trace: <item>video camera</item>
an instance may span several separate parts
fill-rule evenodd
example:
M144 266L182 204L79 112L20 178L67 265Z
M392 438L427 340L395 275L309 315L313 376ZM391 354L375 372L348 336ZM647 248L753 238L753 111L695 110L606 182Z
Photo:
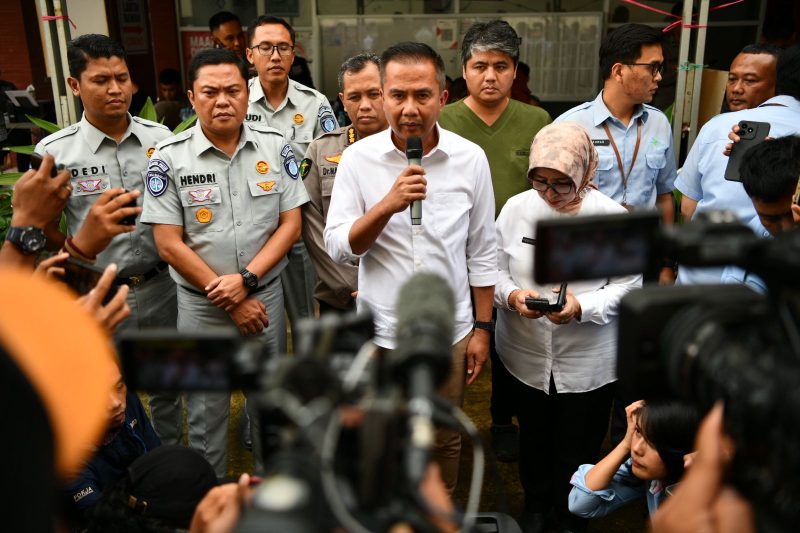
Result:
M734 266L761 277L769 291L763 295L743 285L729 284L641 288L626 295L620 303L617 372L622 393L629 398L676 398L696 404L705 413L718 399L725 402L725 429L735 442L736 449L729 480L755 505L760 531L790 531L800 522L800 402L800 231L787 232L774 239L761 239L729 213L711 213L685 226L660 227L658 212L637 212L629 214L539 221L536 233L535 278L538 283L553 283L620 276L652 271L664 257L673 257L685 266Z
M419 490L433 447L434 422L458 427L473 438L474 467L467 511L448 518L469 532L476 517L482 481L483 450L475 427L459 409L442 401L434 393L449 372L455 300L447 282L438 276L417 274L401 288L397 306L397 349L386 352L373 345L374 328L371 314L323 315L319 320L307 319L296 324L297 341L293 356L268 353L261 342L243 339L236 330L211 330L200 333L178 334L174 331L139 331L121 335L118 348L126 381L131 389L149 391L227 391L239 388L255 391L258 403L265 480L256 489L253 506L245 512L236 531L264 531L328 532L340 527L352 532L387 531L396 523L408 523L414 531L434 531L429 517L442 513L430 506Z

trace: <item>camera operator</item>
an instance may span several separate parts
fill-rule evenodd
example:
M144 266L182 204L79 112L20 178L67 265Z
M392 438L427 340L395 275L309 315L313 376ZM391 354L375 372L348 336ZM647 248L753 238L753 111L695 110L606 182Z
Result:
M743 187L751 201L758 217L750 226L763 226L772 237L793 228L800 223L800 207L794 201L800 175L800 137L790 136L779 139L766 141L748 150L747 157L741 164L740 173ZM760 292L764 293L768 290L760 278L738 267L729 266L723 271L722 281L726 283L743 283Z

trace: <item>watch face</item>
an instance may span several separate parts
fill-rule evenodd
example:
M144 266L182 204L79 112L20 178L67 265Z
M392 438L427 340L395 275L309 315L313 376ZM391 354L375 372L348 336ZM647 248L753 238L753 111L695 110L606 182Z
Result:
M34 253L40 251L44 247L46 240L43 232L37 228L31 228L24 231L21 237L21 243L23 248L29 253Z

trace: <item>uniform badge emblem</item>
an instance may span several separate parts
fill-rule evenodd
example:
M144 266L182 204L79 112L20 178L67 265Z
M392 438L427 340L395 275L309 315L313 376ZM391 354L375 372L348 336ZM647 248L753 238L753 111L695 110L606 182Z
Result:
M304 122L304 116L300 113L298 113L294 115L293 120L296 125L302 125Z
M276 183L276 181L263 181L265 182L260 182L256 183L256 185L266 192L268 192L273 189Z
M102 179L88 179L86 180L78 180L77 182L79 186L80 192L94 192L98 191L102 189Z
M168 189L168 176L158 171L150 170L146 176L146 185L149 192L153 197L157 197L163 194Z
M148 148L146 152L148 159L151 157L155 150L155 147L153 146L149 148Z
M281 155L283 162L284 170L289 174L291 178L296 180L298 178L299 172L298 164L292 149L290 145L286 144L281 151Z
M198 189L196 190L192 190L188 191L191 198L191 201L197 203L206 201L211 200L212 189Z
M355 128L351 126L348 130L348 144L352 144L357 141L356 140L356 135Z
M325 156L325 160L331 163L335 164L339 164L340 160L341 160L342 154L340 153L335 155L329 156Z
M196 210L195 216L198 222L202 224L207 224L212 220L213 216L212 212L208 207L204 207Z
M337 125L336 120L334 117L332 110L329 106L323 106L319 108L318 115L318 119L320 127L324 132L331 132L335 130Z
M300 176L304 179L308 174L313 164L312 160L308 158L304 158L301 162L299 166Z
M262 160L261 160L256 163L256 169L259 174L266 174L269 170L270 167L268 163Z

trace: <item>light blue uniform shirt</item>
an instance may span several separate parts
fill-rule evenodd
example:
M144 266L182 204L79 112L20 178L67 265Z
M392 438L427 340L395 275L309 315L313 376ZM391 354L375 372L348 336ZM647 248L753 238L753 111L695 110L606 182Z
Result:
M703 126L683 165L676 187L685 195L698 202L695 214L715 210L732 210L743 223L755 229L758 236L768 236L768 232L761 225L754 207L740 182L727 181L724 177L728 159L723 153L732 126L743 120L767 122L771 125L769 135L775 138L800 134L800 101L790 96L775 96L756 108L718 115ZM723 267L701 269L680 267L678 278L678 284L720 283Z
M646 496L649 514L653 515L666 497L666 493L660 481L644 481L636 477L632 471L632 461L630 458L619 467L608 486L604 489L594 491L588 488L585 483L585 476L595 465L587 464L581 465L571 478L570 482L573 486L568 498L568 506L571 513L584 518L596 518L605 516L625 505Z
M581 104L560 115L554 122L574 121L580 124L587 130L599 155L598 168L594 180L601 192L618 202L640 209L655 208L657 195L671 192L674 188L676 168L671 128L666 116L656 108L645 104L637 107L629 124L625 125L611 114L603 101L603 91L592 101ZM642 124L641 139L637 156L627 181L627 194L624 189L622 176L613 147L603 127L605 122L614 139L626 173L631 166L637 141L637 123L641 117Z

